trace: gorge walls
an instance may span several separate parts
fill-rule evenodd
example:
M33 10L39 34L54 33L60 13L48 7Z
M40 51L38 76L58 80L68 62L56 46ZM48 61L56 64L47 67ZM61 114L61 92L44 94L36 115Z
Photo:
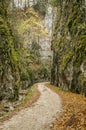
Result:
M8 22L7 13L6 8L7 10L7 5L6 1L0 1L0 102L2 99L9 100L7 99L11 100L19 98L18 97L18 74L16 60L17 60L16 57L16 53L14 47L14 43L11 30Z
M50 81L54 84L62 87L62 89L67 90L78 93L84 93L82 94L86 95L86 14L86 7L85 0L72 0L74 1L66 0L62 0L57 2L57 16L55 23L55 27L53 33L52 45L53 55L53 59L52 76L51 74L52 80Z

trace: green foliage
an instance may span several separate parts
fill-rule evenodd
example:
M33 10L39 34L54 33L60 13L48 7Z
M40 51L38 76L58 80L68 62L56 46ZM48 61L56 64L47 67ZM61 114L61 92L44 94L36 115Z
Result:
M18 59L18 55L14 47L14 43L12 33L12 29L11 31L10 25L8 21L7 14L7 4L9 4L5 2L7 1L0 1L0 82L3 87L1 89L0 87L0 91L3 91L2 96L1 98L5 98L10 100L17 99L18 99L18 89L19 89L17 85L16 86L17 76L16 71L18 71L17 64L16 66ZM12 89L8 88L11 87L7 85L10 83L12 84L11 88L12 86ZM9 75L10 75L12 76L9 77ZM12 79L9 78L12 77ZM8 78L7 76L8 75Z
M48 67L43 65L42 65L39 71L40 79L44 80L45 81L46 80L47 82L50 78L50 72Z
M50 4L55 7L57 7L57 3L58 4L60 0L50 0Z
M34 89L32 85L28 90L28 92L26 96L24 98L20 106L21 106L21 105L26 103L26 101L28 101L32 95L34 91Z
M22 21L21 25L19 25L19 33L26 35L28 35L31 39L32 37L34 41L36 39L40 37L38 36L44 36L48 35L47 31L41 27L41 24L38 13L32 8L28 8L30 9L26 10L25 15L25 20Z
M47 1L45 0L38 0L37 2L33 7L37 12L38 10L38 13L44 16L45 16L47 9Z
M60 73L61 73L66 69L67 65L70 61L72 58L72 54L73 56L72 52L69 52L65 55L64 55L60 63Z
M81 85L83 86L79 88L82 94L86 96L86 78L82 73L79 75L79 80Z
M82 93L82 89L86 94L86 90L84 89L86 85L85 80L86 78L81 71L81 66L86 58L86 32L85 13L85 9L83 4L82 1L78 1L76 0L72 1L68 1L64 0L64 2L60 0L60 4L57 4L57 14L54 31L52 44L52 48L54 51L53 71L52 77L54 80L55 84L60 84L63 88L67 89L66 88L70 89L74 92ZM58 57L56 56L58 53ZM53 0L51 1L54 2ZM82 75L84 76L81 76Z
M24 72L26 73L22 72L20 76L21 80L23 80L24 81L29 79L29 77L28 73Z

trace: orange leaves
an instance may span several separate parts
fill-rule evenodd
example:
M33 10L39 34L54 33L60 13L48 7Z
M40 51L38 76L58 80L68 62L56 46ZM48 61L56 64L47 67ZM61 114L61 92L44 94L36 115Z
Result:
M53 86L49 86L51 85L48 86L54 91L59 94L62 99L63 103L63 111L60 118L54 122L54 127L50 130L85 130L86 128L86 99L83 95L75 94L70 92L66 92L59 90L57 90L57 88Z

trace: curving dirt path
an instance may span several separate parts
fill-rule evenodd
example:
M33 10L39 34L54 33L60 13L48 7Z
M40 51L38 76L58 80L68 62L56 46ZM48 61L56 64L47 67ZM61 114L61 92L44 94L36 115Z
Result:
M10 120L6 121L2 124L0 126L1 129L4 130L49 130L50 126L50 124L54 121L57 116L59 116L59 114L61 111L61 100L59 96L51 90L50 89L46 87L44 83L39 83L38 86L38 90L40 91L41 95L37 102L35 103L30 107L20 111L18 114L13 116Z

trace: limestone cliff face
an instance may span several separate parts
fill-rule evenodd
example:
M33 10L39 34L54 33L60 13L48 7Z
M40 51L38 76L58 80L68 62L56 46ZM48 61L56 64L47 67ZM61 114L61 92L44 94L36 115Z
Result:
M18 79L16 71L17 67L15 66L15 62L16 58L15 60L16 55L13 45L13 43L14 45L12 36L11 32L7 19L6 5L5 1L3 1L1 2L0 0L0 101L4 99L6 100L11 99L11 100L13 99L17 99L18 97L18 87L17 89L18 83Z
M40 38L40 43L41 49L40 50L40 54L42 58L43 61L43 58L45 62L49 62L50 65L50 57L52 57L51 44L52 29L53 21L53 9L51 5L47 4L47 8L46 13L44 19L44 24L42 23L44 28L45 28L48 34L45 38L45 36L42 38Z
M74 1L66 0L58 1L57 6L57 17L55 22L55 26L53 34L52 46L53 54L53 59L52 76L52 80L51 82L61 87L66 90L70 90L74 92L86 94L86 7L85 0L72 0Z

